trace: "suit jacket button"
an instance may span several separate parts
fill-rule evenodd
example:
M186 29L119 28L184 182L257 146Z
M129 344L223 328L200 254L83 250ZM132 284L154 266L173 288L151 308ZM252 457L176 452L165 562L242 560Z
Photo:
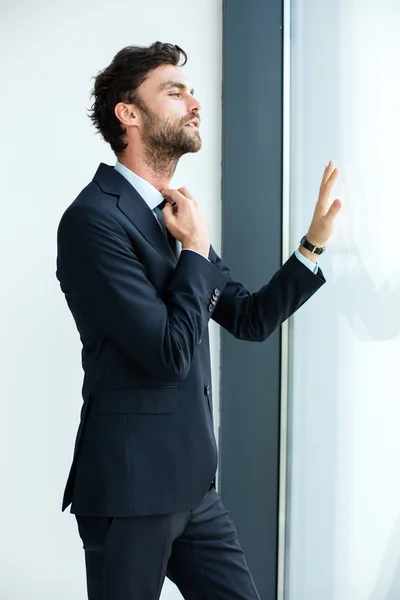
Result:
M220 290L217 288L215 288L213 294L217 297L221 296L220 295Z
M217 299L213 297L211 300L211 304L214 306L218 305L217 304Z
M214 308L215 307L211 304L209 304L208 308L209 312L212 312Z
M206 385L204 389L204 393L208 395L210 392L210 385Z

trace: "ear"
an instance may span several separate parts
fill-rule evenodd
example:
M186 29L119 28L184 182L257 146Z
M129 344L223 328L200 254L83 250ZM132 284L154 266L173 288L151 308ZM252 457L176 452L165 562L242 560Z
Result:
M128 127L136 125L138 122L138 112L134 104L128 104L121 102L116 104L114 111L115 115L124 127Z

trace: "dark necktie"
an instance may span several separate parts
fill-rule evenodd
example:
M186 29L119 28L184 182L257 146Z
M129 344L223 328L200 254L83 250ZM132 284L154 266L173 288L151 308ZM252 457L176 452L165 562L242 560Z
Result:
M165 225L163 214L161 208L163 208L166 202L164 201L154 208L154 212L156 216L158 222L165 238L171 249L174 255L177 256L177 245L176 241L173 237L168 230Z
M157 220L163 233L167 240L167 229L165 225L164 219L162 211L160 207L164 205L163 204L162 202L161 204L155 207L154 210Z

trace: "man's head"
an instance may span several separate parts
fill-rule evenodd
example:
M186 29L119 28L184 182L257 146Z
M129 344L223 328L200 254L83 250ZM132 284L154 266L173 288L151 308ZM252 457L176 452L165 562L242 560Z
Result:
M178 67L181 55L185 58L182 67L187 61L186 53L178 46L156 42L148 47L140 47L132 46L122 49L114 58L110 65L96 76L93 92L94 100L91 113L91 120L118 157L126 152L139 151L154 164L172 163L188 152L197 152L201 147L201 139L198 131L200 104L195 98L193 89Z

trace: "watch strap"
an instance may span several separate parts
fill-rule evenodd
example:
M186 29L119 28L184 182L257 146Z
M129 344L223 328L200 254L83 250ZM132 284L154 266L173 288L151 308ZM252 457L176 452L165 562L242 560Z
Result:
M324 252L326 248L325 246L321 247L319 247L315 246L308 241L306 235L300 240L300 245L307 249L309 251L315 254L320 255Z

